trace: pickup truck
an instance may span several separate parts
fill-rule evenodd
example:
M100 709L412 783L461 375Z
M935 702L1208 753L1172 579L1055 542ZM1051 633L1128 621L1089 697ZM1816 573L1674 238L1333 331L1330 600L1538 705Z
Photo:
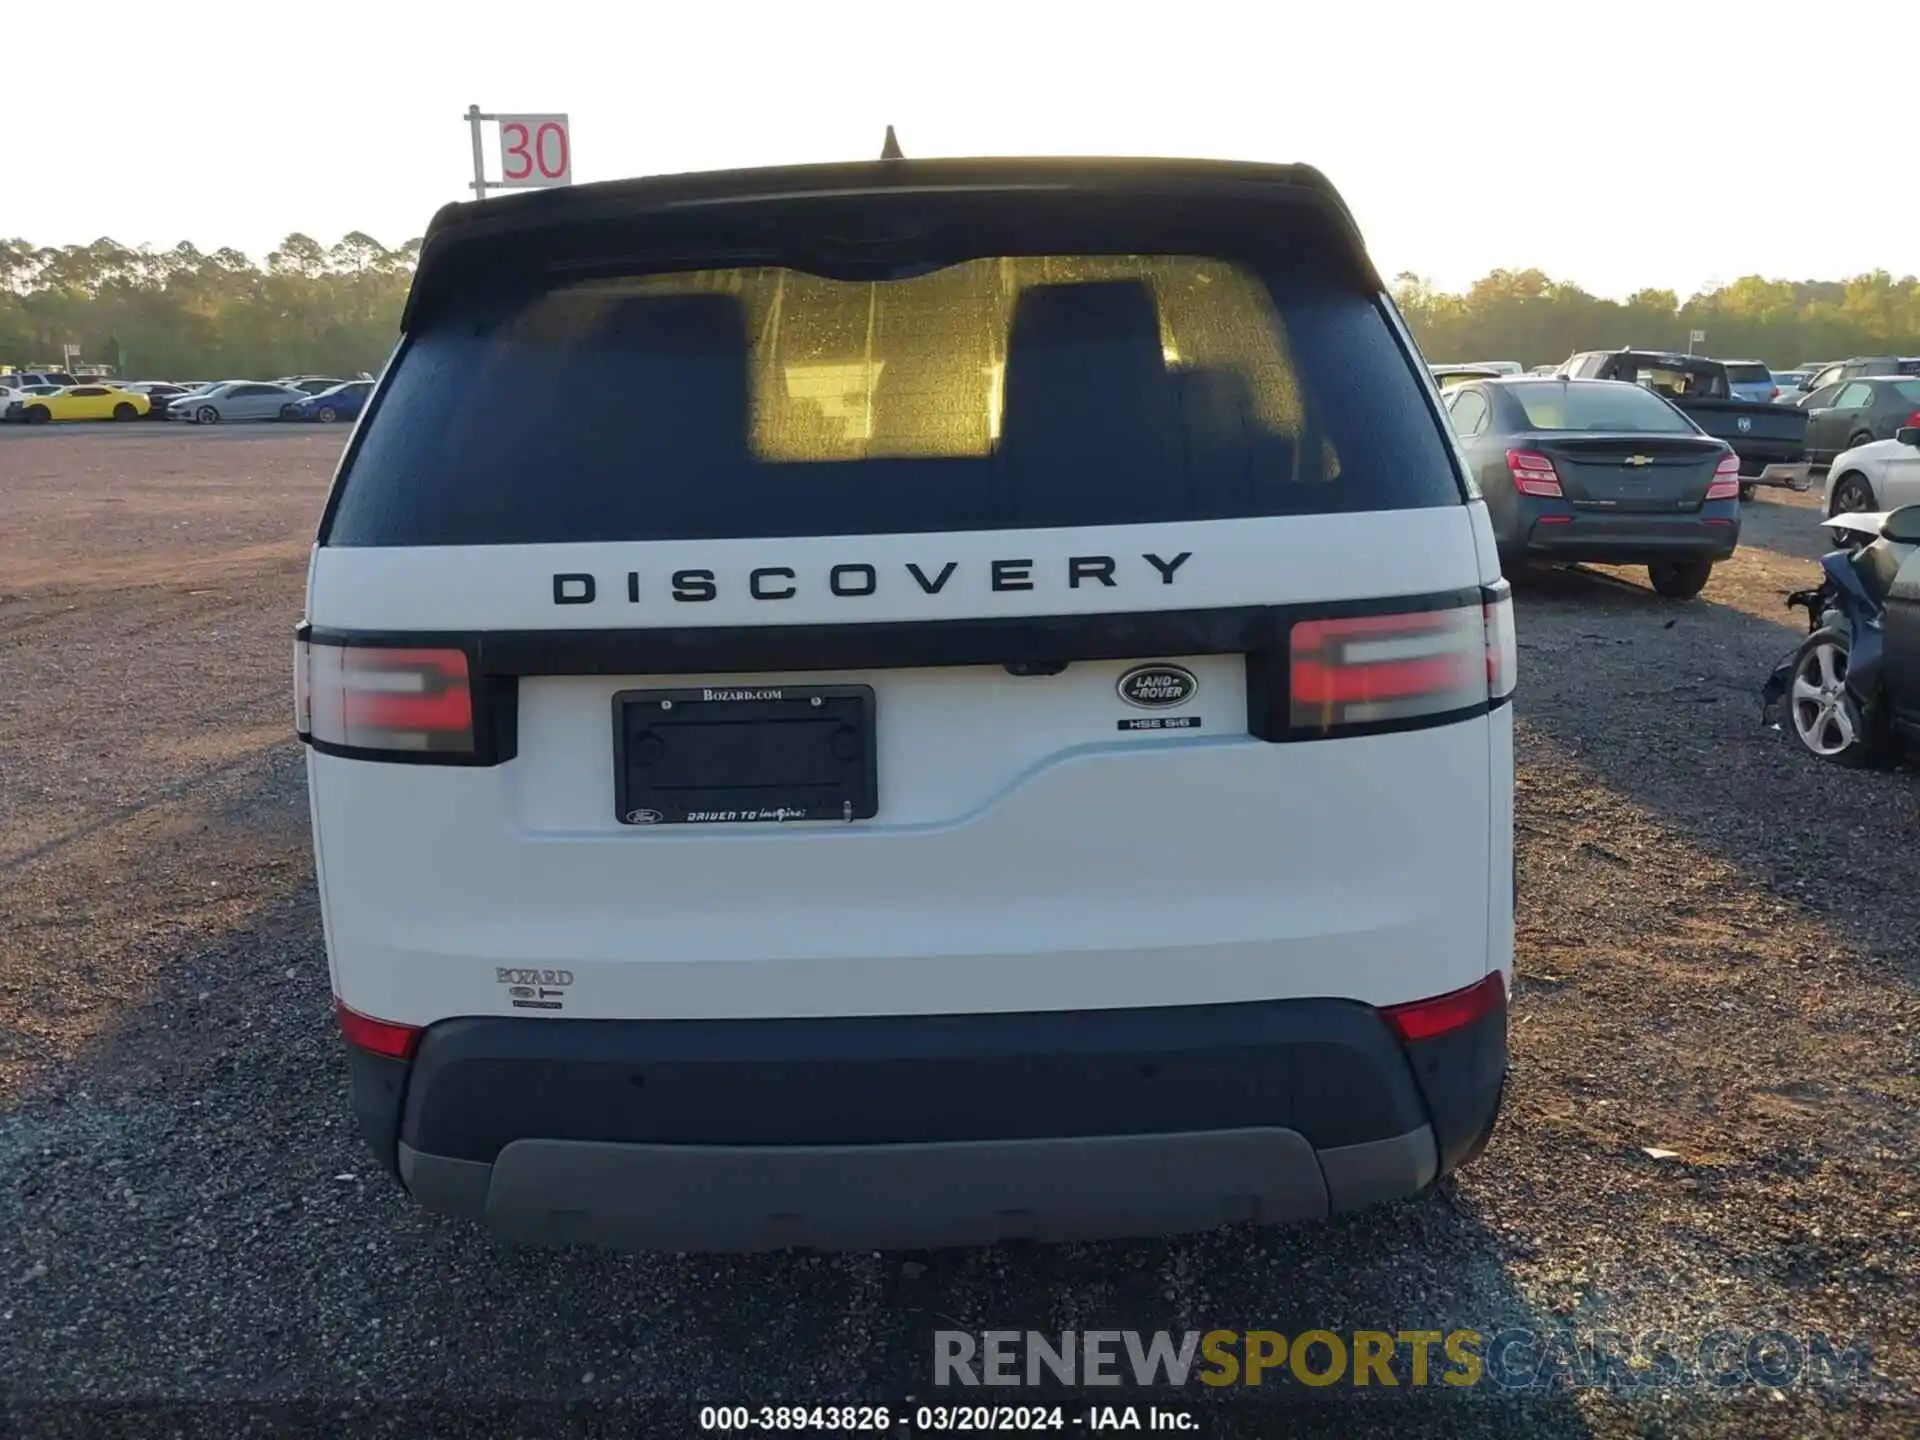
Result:
M1710 435L1728 443L1740 458L1741 496L1748 499L1757 485L1784 485L1799 491L1811 487L1811 468L1806 459L1807 416L1795 407L1735 398L1725 365L1716 360L1663 352L1624 349L1576 353L1559 370L1570 377L1620 380L1643 385L1662 395Z

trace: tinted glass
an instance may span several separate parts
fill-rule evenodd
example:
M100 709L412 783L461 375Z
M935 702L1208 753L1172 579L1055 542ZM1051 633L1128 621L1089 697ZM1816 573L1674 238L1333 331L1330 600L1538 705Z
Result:
M1895 381L1890 387L1901 399L1920 403L1920 379Z
M818 535L1112 524L1457 504L1463 493L1413 365L1374 300L1318 281L1310 258L1263 268L1193 257L1060 256L974 260L905 279L855 282L784 269L708 271L595 283L446 319L408 342L346 469L327 540L338 545L394 545Z
M1523 413L1525 428L1542 431L1565 431L1682 434L1696 433L1694 425L1660 397L1638 387L1608 382L1585 384L1543 382L1509 385L1506 391Z
M1769 368L1762 364L1748 364L1728 363L1726 369L1730 382L1738 384L1754 384L1771 383L1773 378Z

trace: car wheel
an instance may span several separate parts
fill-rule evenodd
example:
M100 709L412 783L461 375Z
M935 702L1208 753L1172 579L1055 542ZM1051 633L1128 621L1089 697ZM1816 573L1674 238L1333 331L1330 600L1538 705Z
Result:
M115 405L111 416L115 421L122 422L131 421L138 418L139 413L136 407L129 403L122 402Z
M328 424L335 423L338 418L337 412L332 407L322 407L317 413L315 418L321 423Z
M25 423L34 424L47 423L51 418L50 412L46 406L31 406L24 413Z
M218 410L212 406L203 406L196 411L194 417L198 423L207 424L217 424L220 418Z
M1754 482L1742 482L1739 487L1739 498L1743 501L1750 501L1755 494L1756 486Z
M1672 561L1650 564L1648 568L1650 582L1656 593L1667 599L1681 600L1696 597L1708 582L1713 566L1711 561Z
M1828 516L1865 512L1872 510L1876 502L1871 486L1863 474L1849 472L1838 479L1830 490Z
M1881 764L1889 758L1890 744L1883 718L1876 713L1878 707L1865 707L1846 686L1851 636L1841 628L1824 628L1807 637L1795 655L1788 695L1788 713L1794 736L1804 750L1818 758L1855 769Z

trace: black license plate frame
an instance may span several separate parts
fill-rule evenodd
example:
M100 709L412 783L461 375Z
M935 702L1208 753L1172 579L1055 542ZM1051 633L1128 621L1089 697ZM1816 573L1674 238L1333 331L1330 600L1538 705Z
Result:
M615 818L623 825L647 828L667 825L849 823L877 815L877 722L874 689L865 684L789 685L692 686L621 690L613 696ZM855 754L846 755L849 731Z

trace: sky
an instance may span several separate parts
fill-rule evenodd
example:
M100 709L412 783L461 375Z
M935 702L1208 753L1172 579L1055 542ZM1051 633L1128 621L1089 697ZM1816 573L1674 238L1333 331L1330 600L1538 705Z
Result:
M874 157L891 122L907 155L1122 154L1310 162L1348 198L1383 275L1409 270L1456 290L1496 267L1533 268L1615 298L1648 285L1686 293L1750 273L1795 280L1920 270L1920 209L1907 164L1888 155L1881 190L1835 158L1833 128L1815 123L1850 61L1823 80L1808 72L1806 0L1749 0L1682 11L1649 2L1417 5L1386 0L1190 0L1153 4L907 0L682 5L389 0L383 5L243 6L215 15L192 6L115 39L112 27L72 63L7 64L8 114L63 119L69 140L0 178L0 234L36 242L231 245L261 258L292 230L330 244L354 228L392 245L418 234L443 201L467 198L473 163L465 110L568 113L576 183L651 173ZM1915 0L1856 0L1846 28L1896 39L1912 23ZM500 163L487 127L488 174Z

